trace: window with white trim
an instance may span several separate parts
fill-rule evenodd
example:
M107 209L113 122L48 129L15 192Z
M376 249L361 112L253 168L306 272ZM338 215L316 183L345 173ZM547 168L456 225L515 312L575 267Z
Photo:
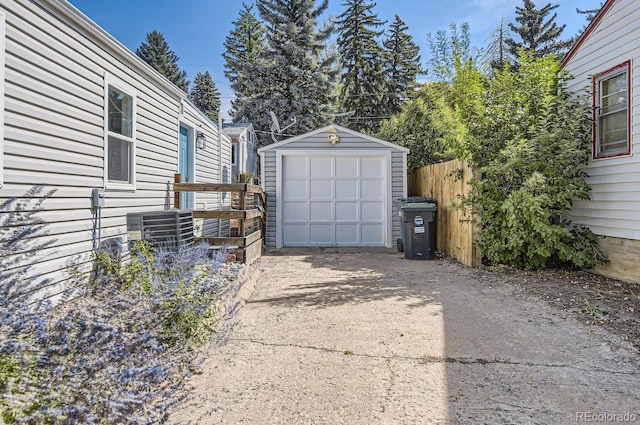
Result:
M595 135L594 157L598 158L630 154L630 122L629 118L630 90L630 62L626 62L594 77Z
M5 57L5 14L0 11L0 188L2 188L4 183L4 106L4 87L5 77L4 73Z
M106 188L121 189L135 189L135 182L136 98L136 93L134 89L123 83L107 76L105 80L105 178Z

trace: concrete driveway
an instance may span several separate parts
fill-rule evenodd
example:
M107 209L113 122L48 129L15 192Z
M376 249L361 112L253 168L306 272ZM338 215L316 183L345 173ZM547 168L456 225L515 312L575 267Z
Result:
M640 354L629 344L595 329L585 327L539 300L516 298L512 287L493 285L477 280L475 271L448 261L407 261L393 251L353 252L346 250L282 250L267 253L255 266L252 293L236 318L236 325L225 344L210 349L203 373L192 378L190 397L169 422L210 424L569 424L593 422L640 421Z

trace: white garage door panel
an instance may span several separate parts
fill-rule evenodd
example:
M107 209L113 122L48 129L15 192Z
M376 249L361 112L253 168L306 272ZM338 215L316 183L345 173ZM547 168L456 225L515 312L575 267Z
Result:
M333 243L332 230L333 224L322 224L314 223L309 226L310 231L309 244L316 245L325 245Z
M307 184L306 180L294 180L292 179L287 181L283 185L283 189L288 195L287 199L291 200L296 199L305 200L308 198L307 189Z
M378 244L380 240L384 240L384 233L381 225L373 224L363 224L361 229L362 233L362 243L366 245L367 244Z
M382 224L384 218L385 212L383 206L380 202L361 202L361 214L363 222L368 222L372 224L376 222Z
M318 221L322 221L331 222L334 220L333 211L333 203L329 201L321 202L317 202L313 201L309 203L309 218L311 222Z
M384 200L383 183L383 179L377 179L373 180L365 180L361 181L361 199L382 201Z
M352 158L336 158L336 177L341 179L346 178L358 178L359 176L357 167L354 167L354 164Z
M291 178L300 177L304 179L308 176L308 162L306 158L302 157L287 157L287 169L288 177Z
M383 160L382 162L380 157L362 157L362 171L361 176L365 178L371 178L378 179L382 178L385 174L385 165Z
M356 180L346 180L340 179L340 184L336 185L335 192L335 198L339 200L351 200L359 198L358 188L359 182Z
M305 223L309 220L307 205L307 201L290 201L286 203L283 213L284 220L290 223L296 221L300 222Z
M358 215L359 203L356 201L339 201L335 203L335 207L336 215L335 220L338 222L345 222L343 221L352 222L357 222L359 219Z
M383 246L385 242L386 210L386 190L387 156L288 156L282 156L282 233L284 246Z
M333 177L333 171L332 158L328 157L310 157L310 176L315 178L316 177L326 177L330 178Z
M308 182L309 186L310 186L309 197L310 200L331 200L334 198L333 191L333 180L327 180L323 179L321 180L317 179L313 179Z
M309 229L307 224L288 224L283 231L284 240L287 240L292 246L299 245L304 245L308 243L308 233Z
M336 240L337 244L348 245L357 245L359 240L359 230L357 224L336 224Z

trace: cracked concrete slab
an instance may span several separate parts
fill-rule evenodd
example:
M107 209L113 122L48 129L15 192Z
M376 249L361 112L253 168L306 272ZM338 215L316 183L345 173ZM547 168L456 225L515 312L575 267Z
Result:
M203 373L192 378L188 400L170 417L170 423L219 424L575 424L599 414L625 415L640 422L640 354L629 344L601 330L585 327L539 300L513 297L513 287L488 285L475 279L473 270L445 261L407 261L389 250L282 250L269 253L254 266L253 290L235 319L235 327L224 345L211 347L203 364Z

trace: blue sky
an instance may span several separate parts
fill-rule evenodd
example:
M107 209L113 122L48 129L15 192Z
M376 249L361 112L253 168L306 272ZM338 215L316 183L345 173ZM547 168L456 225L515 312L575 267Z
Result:
M179 67L187 72L190 81L200 72L209 71L222 95L222 107L225 117L232 95L224 76L222 52L225 38L233 28L232 21L237 20L242 4L240 0L130 0L69 0L72 4L134 52L145 39L147 33L156 30L162 33L173 51L180 57ZM512 22L515 14L515 7L522 4L522 0L378 0L374 9L382 20L392 22L396 14L406 22L415 42L420 45L424 67L429 56L427 34L448 28L449 24L466 22L470 24L473 45L480 48L484 45L490 33L499 23L502 16L508 22ZM587 9L599 7L603 0L557 0L550 3L559 5L557 23L567 25L563 35L567 38L577 33L585 23L584 16L576 13L576 8ZM344 11L343 0L330 0L328 14L337 15ZM534 0L539 9L548 1ZM249 5L252 0L245 0Z

